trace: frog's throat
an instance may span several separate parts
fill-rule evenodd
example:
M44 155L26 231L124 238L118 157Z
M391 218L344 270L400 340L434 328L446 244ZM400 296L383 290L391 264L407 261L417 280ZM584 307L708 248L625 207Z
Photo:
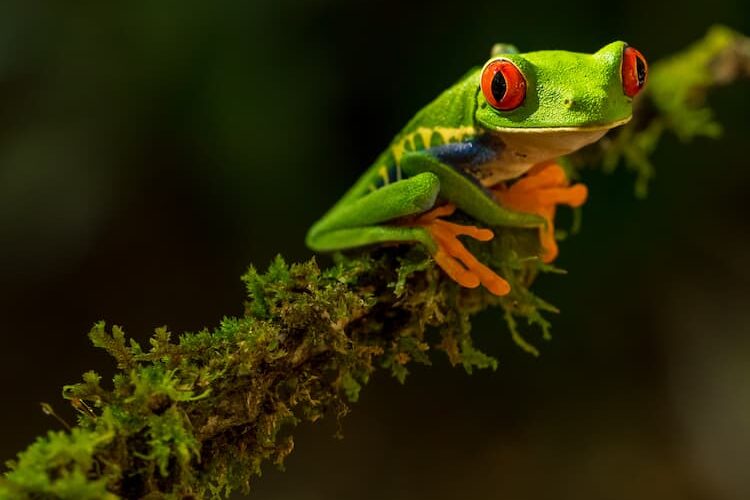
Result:
M549 161L574 152L601 139L610 129L627 123L631 117L601 125L577 127L515 128L494 129L489 132L497 139L498 145L497 155L494 160L482 166L483 172L479 175L481 183L486 186L491 186L503 181L519 177L535 165Z

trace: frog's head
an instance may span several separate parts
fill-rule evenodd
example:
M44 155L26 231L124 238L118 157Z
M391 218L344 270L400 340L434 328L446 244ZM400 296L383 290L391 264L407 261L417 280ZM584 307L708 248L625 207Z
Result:
M497 45L493 51L493 56L484 66L480 74L480 90L477 94L476 119L479 125L489 130L504 133L600 132L599 137L609 129L625 123L631 118L633 97L644 87L647 76L647 64L640 52L619 41L607 45L592 55L562 51L542 51L518 54L511 45Z

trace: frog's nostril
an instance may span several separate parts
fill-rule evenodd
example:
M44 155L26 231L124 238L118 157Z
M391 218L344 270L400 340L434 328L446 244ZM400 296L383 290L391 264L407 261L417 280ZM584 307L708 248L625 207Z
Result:
M565 95L562 102L564 107L568 109L573 110L581 108L581 105L584 100L581 99L580 96L577 96L572 93L571 94Z

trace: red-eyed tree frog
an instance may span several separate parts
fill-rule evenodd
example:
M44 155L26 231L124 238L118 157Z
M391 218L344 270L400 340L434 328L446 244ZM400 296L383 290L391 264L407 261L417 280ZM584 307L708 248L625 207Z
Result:
M512 45L498 44L483 67L473 69L414 116L348 192L307 232L307 246L316 251L335 251L383 243L414 243L424 245L435 261L456 282L471 289L480 285L499 297L511 291L508 282L478 260L461 244L460 235L486 242L494 237L492 230L445 221L457 208L487 227L539 227L544 262L551 262L558 254L553 225L556 205L582 206L588 196L583 184L571 185L556 159L600 139L608 130L630 121L633 98L646 84L648 65L642 53L620 41L609 44L592 54L557 51L518 52Z

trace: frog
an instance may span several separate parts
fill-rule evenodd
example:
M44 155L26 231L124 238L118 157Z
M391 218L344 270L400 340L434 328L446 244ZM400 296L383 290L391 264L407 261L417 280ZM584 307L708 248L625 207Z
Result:
M550 263L558 256L554 222L557 206L581 207L589 196L585 184L571 182L560 160L603 137L607 132L632 120L633 100L646 84L649 67L643 54L623 41L615 41L592 53L546 50L522 53L512 44L495 44L488 61L473 68L415 115L347 192L308 231L305 244L315 252L337 252L378 245L420 244L449 278L465 288L483 287L492 294L503 297L511 291L509 282L468 250L460 237L488 242L496 236L493 227L529 228L538 231L540 254L536 256L541 262ZM479 225L461 224L451 221L457 210Z

